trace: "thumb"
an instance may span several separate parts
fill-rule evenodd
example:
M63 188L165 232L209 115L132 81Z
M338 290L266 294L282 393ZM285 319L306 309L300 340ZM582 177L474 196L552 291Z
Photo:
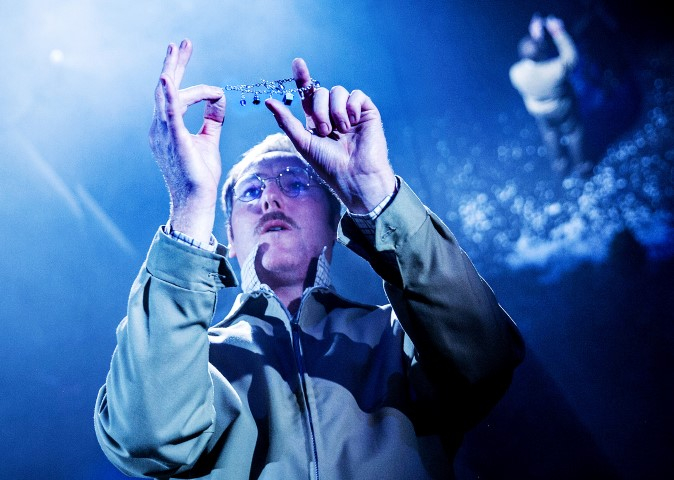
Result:
M311 141L312 134L306 130L302 122L295 117L286 106L282 104L279 100L272 98L265 99L265 105L273 114L279 126L286 134L300 153L306 152Z
M201 133L212 135L219 135L223 123L225 118L226 103L226 99L223 94L220 98L215 101L207 101L204 110L204 120Z

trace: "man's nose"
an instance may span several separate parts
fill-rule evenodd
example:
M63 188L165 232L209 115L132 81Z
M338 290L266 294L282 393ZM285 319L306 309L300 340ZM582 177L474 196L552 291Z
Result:
M273 180L268 180L262 193L261 200L263 210L268 211L268 210L279 209L283 207L284 195L281 190L279 186L277 181Z

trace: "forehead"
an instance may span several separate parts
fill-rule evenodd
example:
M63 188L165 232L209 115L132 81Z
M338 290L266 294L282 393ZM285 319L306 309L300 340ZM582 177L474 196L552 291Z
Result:
M272 175L276 174L285 168L291 166L306 167L307 163L299 157L289 152L266 152L266 153L255 157L249 160L246 165L241 171L239 178L252 174Z

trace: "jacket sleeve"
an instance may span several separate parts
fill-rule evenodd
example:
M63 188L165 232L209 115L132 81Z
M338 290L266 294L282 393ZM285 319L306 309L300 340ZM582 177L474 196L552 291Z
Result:
M127 315L116 330L117 342L105 383L100 390L96 402L94 420L97 439L109 460L126 474L152 476L172 475L190 467L207 447L215 434L214 389L218 388L218 396L227 407L218 407L218 415L231 418L218 418L218 425L228 425L236 416L240 402L229 385L220 377L214 381L209 370L209 345L207 331L214 313L217 291L223 286L236 285L234 274L223 255L199 250L171 239L159 229L130 293Z
M497 301L492 289L478 273L452 233L436 215L423 205L410 188L400 178L400 188L394 199L376 220L374 241L370 241L358 230L352 220L345 216L340 226L340 241L365 258L383 279L386 292L397 317L414 346L413 361L418 362L443 401L450 401L466 423L466 428L484 415L503 394L510 383L514 369L523 359L525 345L515 324ZM470 415L462 407L470 408Z

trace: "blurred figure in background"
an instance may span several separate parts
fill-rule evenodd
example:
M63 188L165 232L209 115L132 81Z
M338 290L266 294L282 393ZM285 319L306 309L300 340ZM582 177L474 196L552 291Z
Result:
M591 170L592 164L586 160L584 153L584 129L579 113L577 97L570 81L571 75L578 62L578 54L574 42L566 30L562 20L552 15L545 18L534 13L529 24L529 34L518 43L518 52L520 59L510 67L509 75L512 84L522 96L526 109L535 119L554 171L565 175L575 170L582 175L587 175ZM553 40L548 42L548 36Z

